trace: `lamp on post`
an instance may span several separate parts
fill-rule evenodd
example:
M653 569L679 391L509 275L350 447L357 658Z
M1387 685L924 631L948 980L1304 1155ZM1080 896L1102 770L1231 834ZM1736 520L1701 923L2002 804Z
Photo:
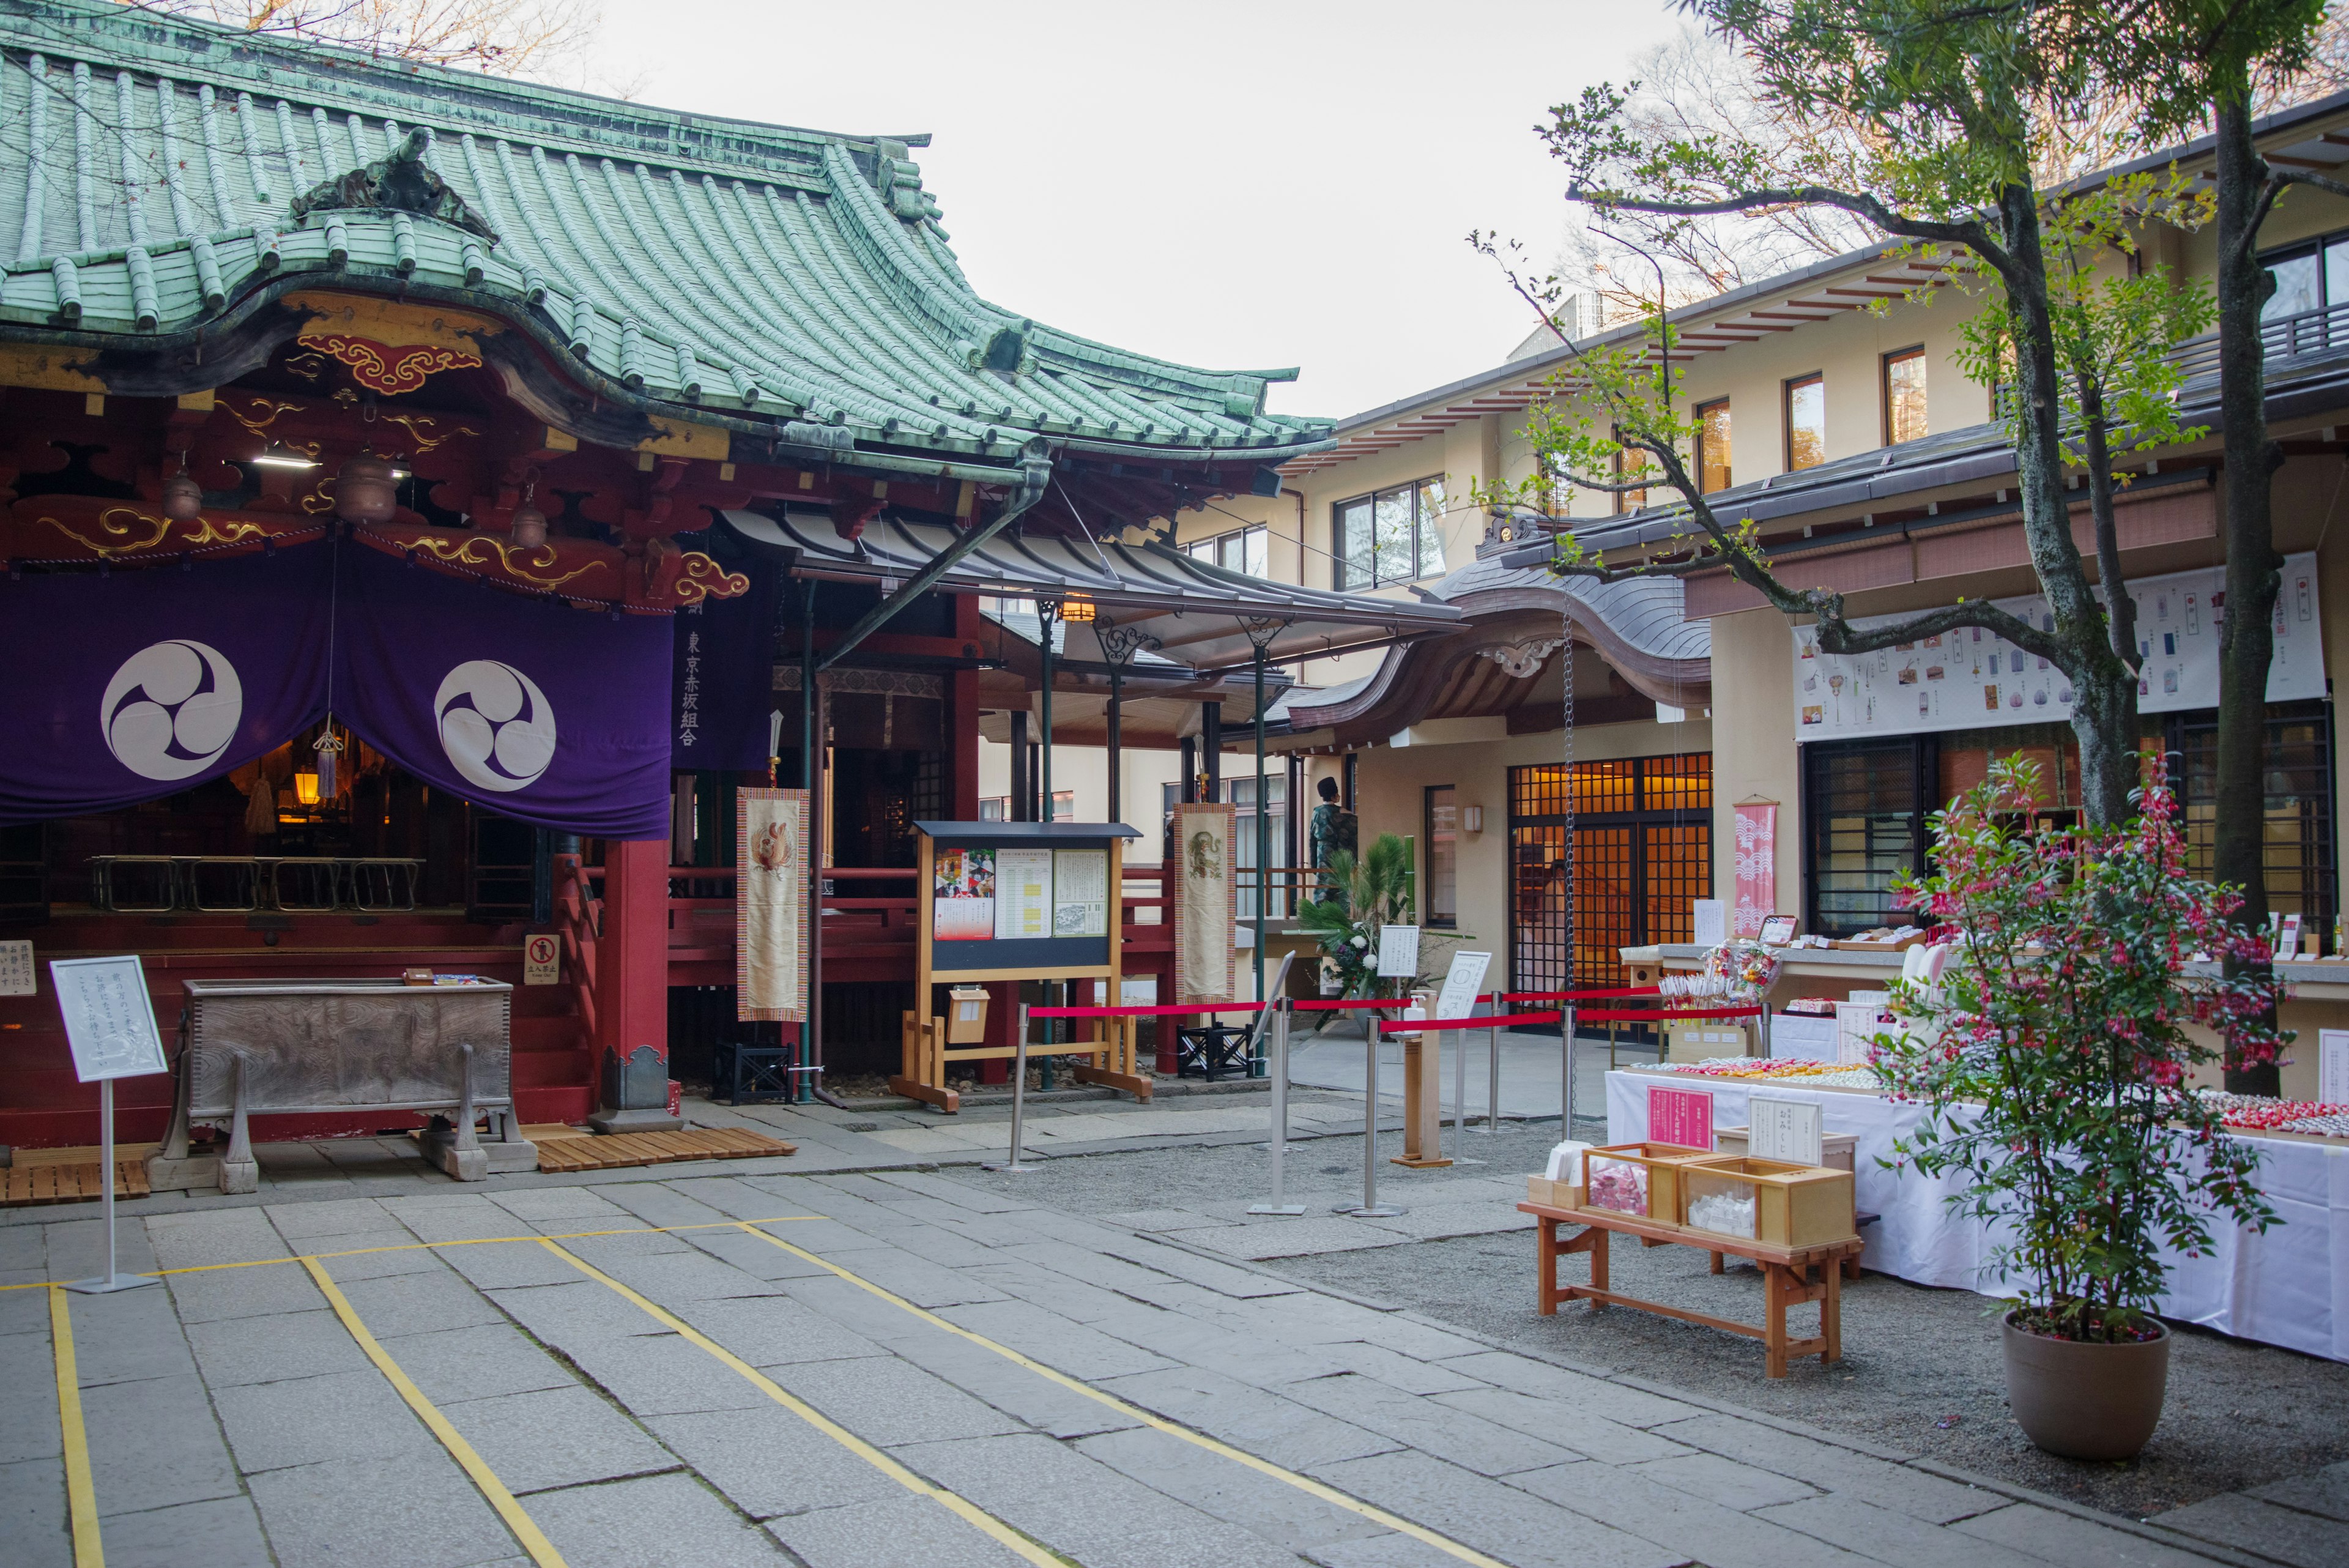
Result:
M1040 670L1039 820L1049 824L1053 818L1052 763L1052 701L1054 679L1055 627L1063 618L1061 601L1040 598L1037 602L1039 622ZM1087 619L1092 607L1087 605Z
M1240 618L1239 624L1253 649L1254 698L1253 723L1256 755L1256 776L1254 800L1257 881L1253 939L1256 998L1260 1004L1264 1002L1266 917L1269 900L1269 820L1267 799L1265 689L1268 647L1288 621L1275 618ZM1264 1048L1260 1040L1254 1046L1254 1057L1261 1063Z

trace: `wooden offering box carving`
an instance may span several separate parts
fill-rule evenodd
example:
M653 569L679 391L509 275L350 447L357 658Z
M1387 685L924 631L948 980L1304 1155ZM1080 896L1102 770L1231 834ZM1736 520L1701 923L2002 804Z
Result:
M1674 1171L1679 1199L1678 1222L1692 1232L1725 1235L1800 1249L1857 1239L1853 1173L1741 1156L1717 1156L1679 1163Z
M1643 1142L1594 1147L1586 1152L1582 1202L1577 1206L1644 1217L1664 1224L1681 1225L1680 1170L1692 1161L1710 1159L1710 1151L1665 1143Z

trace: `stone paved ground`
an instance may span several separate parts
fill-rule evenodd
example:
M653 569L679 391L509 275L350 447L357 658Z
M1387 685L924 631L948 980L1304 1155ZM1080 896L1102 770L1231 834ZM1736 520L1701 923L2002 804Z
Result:
M125 1206L125 1267L168 1271L163 1286L90 1298L46 1288L89 1270L98 1246L89 1209L6 1211L0 1234L0 1560L34 1568L75 1562L69 1504L84 1498L110 1564L566 1563L581 1568L802 1563L816 1568L1071 1563L1100 1568L1316 1563L1344 1568L1485 1563L1634 1568L1912 1564L1971 1568L2184 1568L2240 1553L1934 1469L1902 1454L1626 1377L1584 1374L1414 1314L1283 1281L1211 1232L1259 1231L1235 1219L1205 1228L1134 1203L1109 1216L1051 1203L1049 1184L911 1170L880 1116L769 1111L804 1144L801 1158L456 1185L416 1170L397 1142L264 1151L269 1186L250 1199L191 1197ZM1068 1107L1071 1148L1186 1145L1244 1199L1263 1162L1222 1119L1261 1107L1197 1096L1188 1111ZM1456 1172L1457 1200L1413 1204L1433 1233L1512 1225L1499 1170ZM1309 1169L1345 1163L1350 1146L1299 1139ZM1406 1227L1347 1238L1364 1246L1421 1247ZM61 1402L59 1308L78 1368Z

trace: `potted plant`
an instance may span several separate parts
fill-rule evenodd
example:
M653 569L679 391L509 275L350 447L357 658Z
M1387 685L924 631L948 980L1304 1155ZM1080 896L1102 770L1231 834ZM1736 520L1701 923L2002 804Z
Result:
M2271 1028L2279 986L2263 967L2239 977L2217 973L2209 960L2265 964L2266 943L2230 923L2240 897L2187 875L2176 800L2152 763L2132 822L2103 832L2054 826L2042 816L2036 769L2018 757L1994 764L1986 782L1935 816L1938 871L1894 889L1939 923L1931 938L1957 943L1939 987L1896 986L1892 1012L1901 1027L1876 1038L1873 1065L1889 1093L1921 1105L1924 1116L1886 1164L1965 1178L1950 1208L1991 1228L1992 1266L2012 1289L2002 1330L2010 1404L2028 1437L2044 1450L2079 1459L2127 1459L2140 1450L2159 1419L2168 1368L2168 1332L2151 1314L2167 1276L2166 1251L2193 1257L2210 1244L2211 1220L2262 1231L2274 1216L2255 1184L2256 1147L2223 1133L2219 1114L2189 1083L2224 1050L2230 1061L2271 1061L2283 1039Z
M1411 843L1395 834L1382 834L1360 858L1342 849L1329 855L1322 877L1330 896L1299 905L1298 925L1311 936L1337 973L1340 998L1361 999L1407 994L1418 978L1381 978L1377 972L1380 928L1385 925L1413 925L1415 904ZM1425 932L1422 941L1465 940L1461 932Z

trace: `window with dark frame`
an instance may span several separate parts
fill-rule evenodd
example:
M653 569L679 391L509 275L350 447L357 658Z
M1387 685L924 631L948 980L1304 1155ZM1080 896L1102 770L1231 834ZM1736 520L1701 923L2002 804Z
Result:
M1268 527L1256 525L1195 541L1184 546L1185 553L1195 558L1261 580L1268 572Z
M1341 589L1365 589L1398 585L1443 574L1446 567L1442 525L1445 506L1443 479L1437 476L1335 503L1332 507L1336 587Z
M1893 882L1930 857L1930 815L1985 776L1991 761L2020 753L2040 764L2040 802L2033 816L2063 826L2078 820L2079 757L2067 725L2005 727L1888 740L1806 743L1802 751L1806 929L1834 938L1902 921L1908 914L1889 895ZM2321 701L2271 704L2268 720L2264 841L2270 909L2302 915L2306 930L2327 932L2340 907L2334 833L2334 756L2331 707ZM2189 874L2210 875L2215 826L2216 712L2146 716L2147 740L2165 750L2180 794Z
M1787 379L1784 384L1784 405L1785 441L1785 464L1786 472L1793 472L1818 465L1826 460L1824 374L1816 372Z
M1883 443L1893 446L1923 437L1927 433L1927 359L1922 345L1888 353L1882 357L1881 390Z
M1458 805L1455 785L1429 785L1423 791L1423 838L1425 859L1423 913L1428 927L1451 930L1458 926L1457 873Z
M1733 483L1731 410L1729 399L1723 398L1696 406L1695 465L1701 493L1710 493L1727 488Z
M1610 459L1610 477L1617 482L1645 477L1654 471L1655 466L1645 451L1618 448ZM1638 511L1648 504L1648 490L1642 488L1633 491L1612 493L1612 511L1619 515Z

